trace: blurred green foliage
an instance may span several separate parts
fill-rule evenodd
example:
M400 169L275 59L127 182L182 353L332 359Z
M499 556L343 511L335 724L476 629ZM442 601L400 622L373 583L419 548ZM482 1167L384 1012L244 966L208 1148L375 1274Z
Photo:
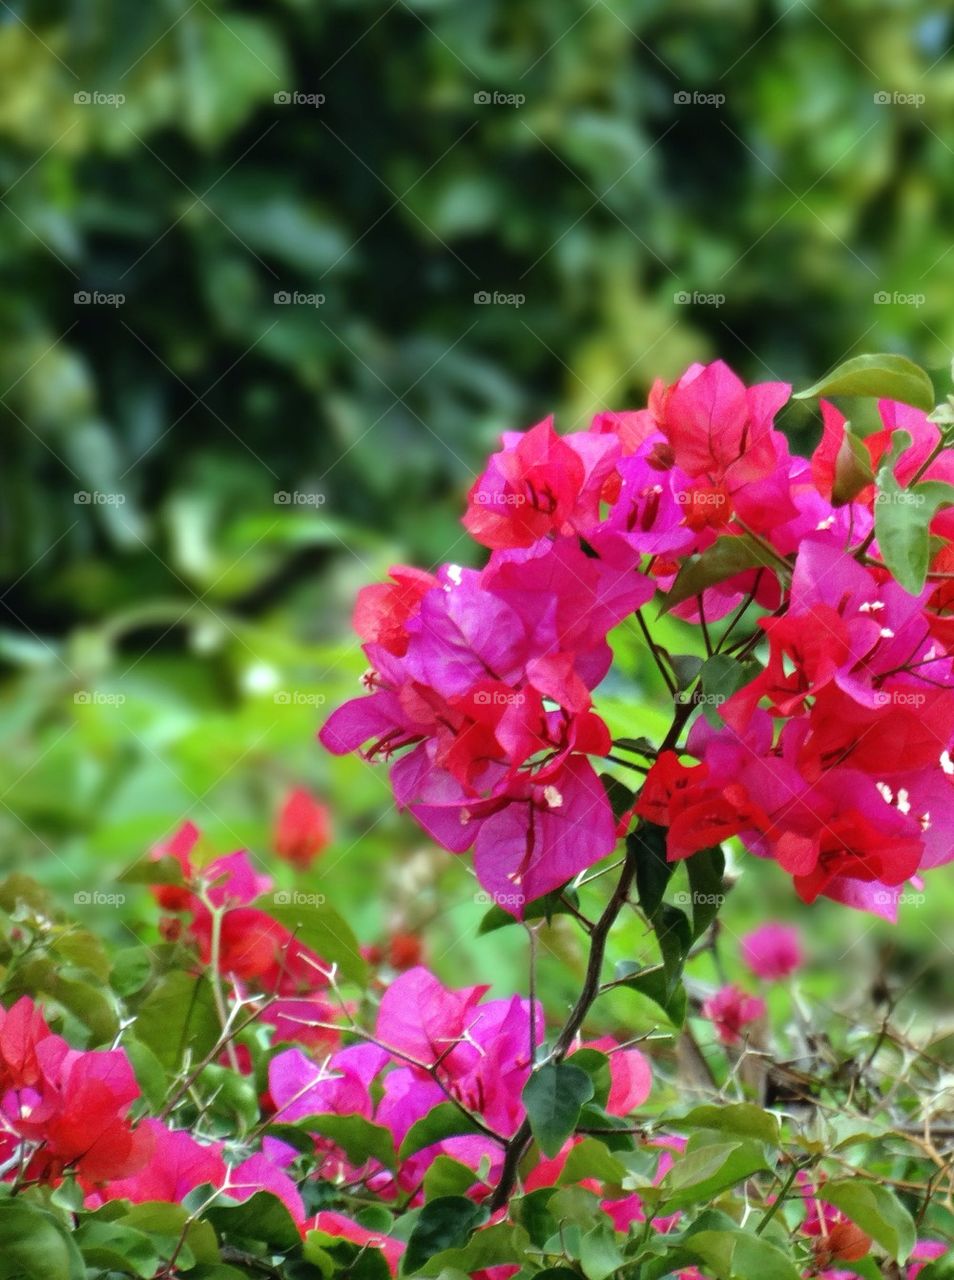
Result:
M0 9L0 349L2 646L0 828L5 866L35 865L66 896L108 876L188 814L226 848L247 841L267 855L269 823L287 784L302 780L328 795L338 815L338 839L316 874L367 937L433 916L433 960L439 969L469 968L477 945L504 970L523 953L518 941L475 942L480 910L462 864L432 850L393 814L383 772L322 758L311 738L324 709L352 691L362 663L345 629L353 592L399 557L423 563L472 555L456 521L469 480L501 429L525 427L554 408L569 427L599 408L636 404L652 379L719 353L746 375L806 383L854 350L897 350L946 369L954 336L950 245L954 14L924 0L852 0L836 5L740 0L397 0L389 6L353 0L155 0L11 0ZM635 651L628 676L607 693L622 715L659 692ZM784 422L806 432L808 410L793 406ZM136 924L132 906L113 931Z

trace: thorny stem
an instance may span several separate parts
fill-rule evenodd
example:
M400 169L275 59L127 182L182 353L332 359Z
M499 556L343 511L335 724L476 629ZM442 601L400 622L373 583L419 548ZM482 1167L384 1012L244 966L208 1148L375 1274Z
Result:
M593 1004L601 992L601 975L608 939L616 920L627 903L635 879L638 856L638 846L636 840L627 840L625 854L618 866L620 870L613 892L602 912L590 931L588 960L582 988L546 1062L560 1062L566 1057ZM530 1143L532 1137L529 1120L525 1118L516 1132L506 1143L504 1160L499 1181L489 1203L491 1213L507 1204L516 1182L520 1162ZM683 703L677 701L671 725L659 749L659 753L674 748L694 708L691 699ZM645 631L645 623L640 619Z
M222 1029L222 1033L226 1036L225 1047L231 1069L235 1072L239 1070L238 1058L232 1038L228 1034L230 1021L221 981L220 962L222 924L225 911L225 907L217 907L207 902L211 915L210 960L211 983L214 1001Z
M551 1062L560 1062L570 1049L600 989L600 979L607 941L612 927L625 904L635 876L637 856L635 842L629 841L623 863L622 870L611 897L596 923L590 936L590 950L582 989L548 1059ZM526 1118L507 1144L501 1176L490 1202L490 1208L493 1213L507 1203L515 1185L519 1164L531 1140L530 1122Z
M653 639L641 611L637 609L633 614L639 626L654 661L671 695L675 695L677 691L677 686L662 660L662 650Z
M807 1161L793 1163L792 1167L778 1194L773 1202L768 1208L755 1229L755 1234L759 1236L763 1233L779 1210L790 1192L800 1172L810 1166L815 1161L812 1159Z

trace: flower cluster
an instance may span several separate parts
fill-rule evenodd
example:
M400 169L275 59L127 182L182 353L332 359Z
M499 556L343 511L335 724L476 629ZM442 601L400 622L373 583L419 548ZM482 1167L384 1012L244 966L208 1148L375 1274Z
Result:
M53 1033L33 1000L25 995L8 1010L0 1009L0 1160L8 1177L49 1179L60 1176L65 1168L73 1169L84 1183L93 1184L143 1168L152 1153L147 1134L131 1125L128 1112L141 1092L126 1054L119 1050L82 1052L73 1050L62 1037Z
M807 903L822 895L891 917L904 883L951 857L954 718L954 595L946 581L954 561L954 456L924 412L893 401L880 401L883 429L862 442L851 436L842 414L823 400L823 436L811 459L794 456L774 419L791 394L786 383L746 386L722 363L692 367L673 385L656 384L644 410L596 416L588 429L560 437L548 418L524 434L509 434L471 490L464 526L491 554L481 571L446 564L435 575L400 567L389 584L364 589L354 615L371 667L365 678L368 694L335 711L321 731L323 745L342 754L368 743L366 759L389 759L395 799L444 847L458 853L473 847L476 877L499 904L520 917L527 902L559 888L610 852L620 829L592 760L612 755L611 737L591 698L612 662L610 630L658 594L662 607L700 630L705 664L691 689L660 644L649 643L678 697L675 724L630 814L668 829L668 858L677 861L732 836L786 871ZM893 573L892 521L876 519L878 503L924 507L922 538L931 555L931 580L913 590L908 571ZM716 659L726 692L710 695L715 717L698 717L680 742Z
M486 985L448 991L428 970L419 967L403 973L384 991L373 1033L319 1063L296 1047L281 1051L269 1064L268 1090L276 1121L308 1125L308 1117L358 1115L386 1129L399 1152L415 1126L442 1104L450 1103L467 1121L456 1134L412 1142L413 1150L390 1171L377 1160L358 1168L332 1139L321 1137L321 1123L314 1128L321 1177L366 1182L381 1198L423 1203L422 1188L427 1169L443 1154L472 1171L473 1183L465 1189L479 1200L489 1195L498 1178L506 1144L527 1115L520 1097L532 1071L531 1046L540 1047L546 1029L542 1011L519 997L485 1001ZM607 1115L625 1117L646 1101L652 1084L649 1063L637 1049L622 1049L610 1038L585 1046L605 1056L608 1073ZM293 1160L297 1152L269 1139L266 1144L277 1159Z

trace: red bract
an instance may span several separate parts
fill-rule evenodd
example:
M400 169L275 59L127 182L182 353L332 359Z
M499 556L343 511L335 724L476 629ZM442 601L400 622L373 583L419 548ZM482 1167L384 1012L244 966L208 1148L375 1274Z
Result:
M618 448L612 436L583 436L562 438L555 433L550 417L522 435L511 434L504 437L505 449L492 457L488 468L471 489L464 524L475 540L491 548L529 547L550 532L558 532L572 521L585 525L588 517L595 523L602 482L612 467Z
M292 788L287 796L279 813L275 835L275 849L280 856L301 870L307 869L329 844L331 839L331 822L329 809L302 787Z
M30 1175L45 1180L57 1178L65 1169L73 1169L85 1184L94 1184L142 1166L148 1160L151 1148L148 1132L133 1128L127 1116L140 1091L127 1056L122 1050L81 1052L71 1049L61 1037L50 1032L38 1007L26 996L0 1017L0 1110L7 1131L30 1145Z
M52 1034L46 1023L41 1010L29 997L23 996L8 1010L0 1009L0 1089L35 1087L41 1079L41 1070L37 1055L37 1046Z
M267 993L287 995L304 994L326 985L329 966L261 907L248 905L273 888L271 878L257 873L246 850L215 858L200 869L193 864L190 856L200 837L198 829L188 822L170 841L153 849L153 857L172 854L179 863L188 888L165 886L155 886L156 896L162 906L191 915L187 931L197 946L202 963L211 964L216 943L219 971ZM214 915L221 917L216 931Z
M267 1190L283 1202L296 1223L303 1226L305 1219L305 1209L294 1182L263 1153L254 1154L236 1165L229 1166L224 1158L225 1148L221 1142L200 1143L188 1132L170 1130L157 1119L145 1119L138 1130L148 1143L150 1152L148 1163L132 1176L114 1178L88 1196L87 1203L93 1207L112 1200L127 1200L137 1204L158 1201L179 1205L192 1191L203 1185L217 1188L233 1200L244 1201L259 1191Z

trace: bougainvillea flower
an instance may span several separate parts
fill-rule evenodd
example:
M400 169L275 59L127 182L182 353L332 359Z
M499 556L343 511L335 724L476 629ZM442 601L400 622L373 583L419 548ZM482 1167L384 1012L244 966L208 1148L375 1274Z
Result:
M655 384L648 405L672 451L673 460L688 476L699 479L726 496L727 503L751 527L760 529L796 514L788 490L789 458L787 440L773 425L775 413L787 402L792 388L785 383L767 383L747 388L721 360L707 366L694 365L671 387Z
M799 933L795 927L771 922L751 931L742 938L742 956L746 964L754 974L768 981L785 978L798 969L804 961Z
M492 456L487 469L470 490L464 526L475 540L490 548L528 547L547 535L568 528L583 531L597 521L600 493L619 453L619 444L613 433L560 437L555 431L550 417L523 434L511 433L504 436L504 450Z
M415 568L399 565L391 568L389 572L392 582L384 584L368 584L359 591L353 614L353 627L364 642L378 645L386 651L400 657L406 652L408 640L405 623L416 613L423 595L439 584L433 574Z
M372 1081L389 1061L389 1054L375 1045L365 1044L345 1048L332 1055L326 1062L318 1063L307 1057L298 1049L288 1049L276 1055L269 1064L269 1093L275 1105L274 1119L289 1123L308 1116L325 1113L340 1114L358 1114L370 1118L373 1108L369 1090Z
M759 997L748 994L735 985L727 985L702 1003L702 1014L712 1022L722 1043L728 1045L739 1044L745 1030L765 1014L766 1008L765 1002Z
M278 817L274 843L277 854L300 870L306 870L325 849L331 840L330 811L305 788L295 787L288 793Z
M218 857L201 866L196 865L192 856L202 834L192 822L185 822L169 840L154 846L150 855L155 861L164 856L173 858L178 862L189 888L185 890L178 886L158 885L153 889L160 905L169 910L189 910L196 890L201 885L209 902L215 906L248 904L272 888L272 878L254 871L248 851L242 850Z
M39 1008L30 997L22 997L10 1010L0 1012L0 1108L6 1133L36 1146L30 1162L31 1175L43 1179L56 1178L71 1168L86 1187L136 1171L150 1158L152 1142L149 1130L131 1125L130 1109L141 1093L125 1051L80 1051L72 1049L63 1038L51 1032Z
M589 690L604 677L612 657L606 632L652 593L651 583L636 572L602 565L565 540L526 552L506 553L480 573L448 566L438 574L439 585L421 598L418 611L406 620L407 650L399 659L370 644L366 650L375 667L370 696L349 702L332 715L319 735L327 748L342 754L372 739L367 757L399 755L390 771L396 798L439 843L456 853L475 846L475 865L482 884L506 908L519 915L525 903L553 889L612 850L615 828L605 790L585 757L608 753L611 740L603 722L591 711Z
M134 1203L157 1201L179 1204L196 1188L204 1184L219 1186L225 1181L227 1167L221 1152L220 1144L202 1144L186 1131L169 1129L157 1119L147 1117L138 1126L150 1136L151 1153L146 1164L132 1176L113 1178L91 1198L93 1203L108 1199L128 1200Z
M911 1256L912 1260L906 1271L906 1280L915 1280L928 1262L944 1256L948 1250L948 1246L942 1242L926 1239L918 1241L913 1250Z
M633 1048L622 1050L610 1036L587 1042L587 1047L606 1053L608 1057L611 1082L606 1108L608 1113L626 1117L643 1104L649 1096L652 1088L652 1072L648 1059L638 1050Z
M7 1010L0 1007L0 1091L36 1086L41 1078L41 1069L37 1054L38 1045L52 1034L43 1016L41 1008L28 996L23 996Z
M471 987L450 991L422 967L401 975L390 986L382 1000L376 1031L378 1042L406 1057L407 1061L433 1069L442 1086L465 1105L482 1115L496 1132L508 1135L516 1130L524 1115L520 1097L530 1069L529 1051L531 1022L529 1002L516 998L482 1003L487 987ZM538 1039L543 1037L543 1016L538 1009L534 1025Z

